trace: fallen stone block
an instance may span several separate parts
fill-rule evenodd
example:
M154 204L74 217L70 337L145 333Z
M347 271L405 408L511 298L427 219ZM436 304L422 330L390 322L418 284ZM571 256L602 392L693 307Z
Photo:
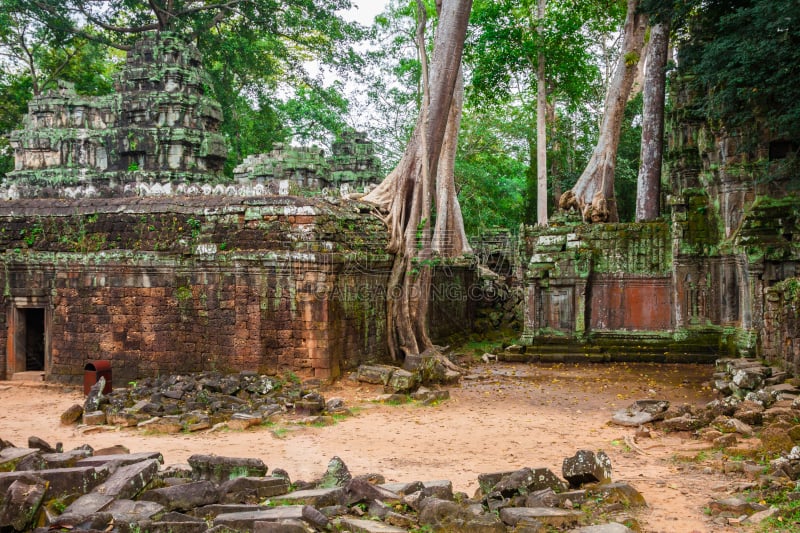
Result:
M106 424L106 415L104 411L98 410L93 411L84 411L82 418L82 424L89 426L98 426Z
M344 488L340 487L302 490L276 496L270 500L273 504L280 505L310 505L318 508L337 505L346 505L347 499Z
M75 467L69 468L44 470L36 471L36 475L44 479L48 483L47 500L79 496L91 491L108 477L110 471L103 467ZM0 494L4 493L13 482L31 472L10 472L8 473L0 473Z
M211 520L217 516L224 514L251 512L259 511L271 508L265 505L245 504L214 504L205 506L188 511L186 515L207 520Z
M46 481L40 477L32 474L27 474L14 481L5 492L0 509L0 528L10 527L17 531L28 530L35 520L43 500L48 485Z
M306 505L307 506L303 506L302 512L303 520L316 528L324 530L329 529L330 523L329 519L321 512L314 507Z
M59 518L67 523L73 523L77 521L82 517L86 517L101 511L111 504L116 499L112 496L103 494L96 492L91 492L81 496L70 504L64 511Z
M14 471L21 460L31 455L40 454L40 450L33 448L25 448L7 447L0 450L0 472L10 472Z
M54 447L42 439L36 436L32 436L28 438L28 448L40 450L43 453L59 453L63 451L63 447L60 442Z
M254 458L239 458L209 455L201 455L197 454L189 457L188 462L192 469L192 480L207 480L219 484L225 481L239 477L263 477L267 471L267 467L262 460Z
M781 511L776 507L771 507L771 508L761 511L754 513L747 518L743 523L759 525L766 520L773 517Z
M497 516L493 514L483 515L476 515L469 509L454 502L435 498L429 498L422 501L418 519L420 526L427 526L436 531L469 531L496 532L501 533L506 531L505 527Z
M342 487L347 484L352 478L352 475L343 460L337 456L333 456L328 463L326 471L317 484L320 488Z
M78 404L74 404L66 410L60 415L60 423L63 425L71 425L76 423L81 417L83 413L83 407Z
M50 531L77 530L82 531L86 530L95 532L106 531L115 527L115 522L114 517L109 513L100 512L85 516L77 516L73 515L69 516L63 515L57 517L50 525L48 529Z
M744 515L750 515L768 509L766 506L739 498L732 497L713 501L709 505L712 514L736 517Z
M358 369L356 378L358 381L375 384L387 385L393 372L399 368L385 365L361 365Z
M644 498L641 493L628 483L624 482L617 482L597 486L587 490L588 497L601 497L605 504L619 503L627 507L645 507L646 503Z
M303 519L303 505L290 505L261 510L226 514L221 514L215 517L213 521L213 526L224 526L239 531L253 531L255 522L262 521L270 521L274 522L288 519L299 520Z
M115 522L122 523L130 523L137 524L149 520L153 520L164 512L164 507L157 503L148 501L137 501L126 499L116 499L103 512L111 514Z
M407 483L403 482L384 483L380 485L381 487L404 496L416 492L421 491L424 487L424 483L419 481L415 481Z
M584 515L581 511L576 511L545 507L546 508L530 508L508 507L500 510L500 517L503 522L510 526L515 526L524 520L535 520L547 526L557 528L566 527L577 524Z
M401 369L395 369L392 373L388 381L385 385L385 391L389 393L406 393L412 391L418 384L418 378L417 374Z
M199 507L214 504L219 502L219 494L216 484L206 480L150 490L143 493L139 496L139 501L150 501L158 503L167 511L187 511Z
M608 456L604 452L600 451L596 453L588 450L580 450L574 456L564 459L562 467L562 475L572 487L577 488L587 483L608 482L611 480L612 468L611 462Z
M744 368L734 371L732 379L733 384L741 389L750 390L755 390L761 387L764 383L764 379L768 377L771 372L767 367L754 367L750 368Z
M543 489L550 488L559 493L567 488L566 483L553 473L550 469L543 467L525 468L510 473L504 476L492 487L492 491L499 492L505 496L510 497L517 494L526 494Z
M485 495L491 492L496 484L504 477L513 473L515 471L505 471L503 472L483 473L478 476L479 491L481 495Z
M148 420L150 416L144 413L127 409L120 411L116 411L112 408L108 408L105 413L105 423L112 425L123 427L132 427L136 426L141 422Z
M615 412L612 418L612 422L616 424L628 427L637 427L641 425L654 422L663 419L665 413L671 404L665 400L638 400L625 409Z
M413 400L420 401L428 404L449 399L450 398L450 394L448 390L432 390L421 388L410 395Z
M159 452L143 452L136 453L101 455L95 455L78 460L77 466L100 466L109 464L113 464L116 468L148 460L156 460L163 465L163 455Z
M159 467L159 461L155 459L149 459L120 467L115 471L100 485L94 489L98 492L115 497L120 499L133 498L147 486L157 474Z
M96 456L113 455L123 455L130 454L130 450L123 445L119 444L111 446L102 448L95 450L92 455Z
M400 502L402 497L398 494L393 492L378 485L374 485L363 479L359 478L355 478L350 480L344 488L344 492L347 499L348 505L350 505L361 502L367 502L375 500L386 502Z
M194 432L212 428L211 417L202 411L194 410L181 416L181 422L186 430L190 432Z
M70 468L76 466L78 461L91 455L91 451L84 449L76 449L60 453L46 453L41 456L45 469Z
M219 488L221 503L243 503L251 501L256 502L275 496L286 494L289 490L289 482L284 478L271 476L269 477L240 477L224 482Z
M676 431L692 431L698 429L703 425L701 420L687 413L681 416L667 419L662 422L662 427L669 430Z
M242 431L254 426L260 425L263 421L261 416L243 413L234 413L227 422L228 429Z

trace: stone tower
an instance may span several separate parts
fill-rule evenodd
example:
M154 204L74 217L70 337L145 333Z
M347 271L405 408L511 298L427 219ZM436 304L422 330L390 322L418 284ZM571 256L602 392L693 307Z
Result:
M225 139L218 131L222 116L220 105L207 94L208 82L197 50L174 34L156 33L139 40L128 53L125 65L115 78L115 94L97 97L78 96L70 85L61 83L59 88L34 97L24 121L24 129L12 133L10 141L15 153L15 168L0 186L0 196L7 198L42 197L109 197L134 194L137 184L159 185L166 188L176 184L219 182L227 153Z

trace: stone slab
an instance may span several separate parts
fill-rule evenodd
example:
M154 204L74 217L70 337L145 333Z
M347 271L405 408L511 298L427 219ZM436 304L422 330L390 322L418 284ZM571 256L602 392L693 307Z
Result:
M98 466L110 463L113 463L119 466L123 466L153 459L163 464L163 455L159 452L142 452L140 453L104 455L97 455L85 458L78 461L77 466Z
M81 495L89 492L108 477L108 469L100 467L76 467L70 468L42 470L31 472L20 472L0 473L0 494L4 494L12 483L26 474L34 473L48 482L48 488L47 499L56 499L71 496Z
M543 524L557 528L571 525L576 523L585 515L581 512L555 508L537 507L508 507L500 510L500 518L506 525L515 526L521 521L527 519L535 520Z
M145 501L137 501L126 499L120 499L115 501L104 510L104 512L111 514L116 522L133 523L139 523L145 520L152 520L164 512L164 507L155 502Z
M253 531L255 522L260 521L277 521L289 519L299 520L303 520L303 505L289 505L256 511L243 512L224 514L218 515L213 521L213 526L225 526L232 529L242 531Z
M67 507L60 517L69 517L73 516L80 517L87 516L102 511L115 500L113 496L103 494L95 492L91 492L81 496Z
M24 458L37 453L40 453L40 450L31 448L23 448L9 447L0 450L0 472L10 472L14 470L18 462Z
M65 468L69 468L77 466L77 462L91 454L90 450L80 449L76 449L70 451L59 453L48 453L42 454L42 459L47 469Z
M133 498L146 486L150 483L157 473L159 468L159 461L154 459L143 461L120 467L99 486L95 490L100 493L113 496L117 498Z
M310 505L316 507L323 507L346 504L347 498L344 489L340 487L332 487L334 488L301 490L278 496L271 498L272 504L285 505Z
M188 458L188 462L192 468L192 476L194 480L208 480L216 483L220 483L238 477L261 477L265 475L267 471L267 467L260 459L252 458L225 457L221 456L195 454Z
M160 488L147 491L140 495L140 501L152 501L161 504L168 511L187 511L195 508L217 503L219 500L219 492L216 485L209 481L200 481Z

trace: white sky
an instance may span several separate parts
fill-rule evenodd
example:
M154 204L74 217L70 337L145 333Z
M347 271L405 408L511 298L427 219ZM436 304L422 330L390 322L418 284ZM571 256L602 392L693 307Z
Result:
M342 15L345 19L354 20L365 26L371 25L376 15L383 12L390 0L352 0L352 8L343 12Z

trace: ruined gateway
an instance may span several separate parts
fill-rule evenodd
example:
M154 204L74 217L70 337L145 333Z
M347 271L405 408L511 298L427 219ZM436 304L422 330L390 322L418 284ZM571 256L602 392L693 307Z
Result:
M334 188L368 184L375 160L369 148L345 149L330 162L347 172L331 179L317 175L317 153L302 153L289 176L268 156L253 156L238 169L236 182L226 182L220 172L226 151L217 129L220 108L206 95L197 53L169 34L150 36L136 45L118 79L116 95L92 100L71 94L68 88L36 98L31 105L25 129L11 136L18 166L0 185L0 279L5 313L0 313L0 379L28 371L43 372L48 380L78 383L88 360L110 360L116 384L155 374L214 370L274 373L288 370L327 380L363 362L386 358L385 289L391 266L384 227L366 205L337 198L282 195L305 185ZM761 355L784 362L795 372L800 361L798 310L800 263L800 201L787 191L793 179L780 139L763 140L756 152L736 155L735 138L711 130L681 105L675 108L670 136L669 171L670 193L665 199L664 220L648 224L583 225L569 214L555 217L550 227L523 230L516 279L525 292L523 348L506 355L521 360L577 360L710 361L722 354ZM437 271L434 286L441 298L432 298L431 327L435 339L470 330L475 319L474 269L454 267ZM745 170L754 157L769 161L771 179L757 184Z

